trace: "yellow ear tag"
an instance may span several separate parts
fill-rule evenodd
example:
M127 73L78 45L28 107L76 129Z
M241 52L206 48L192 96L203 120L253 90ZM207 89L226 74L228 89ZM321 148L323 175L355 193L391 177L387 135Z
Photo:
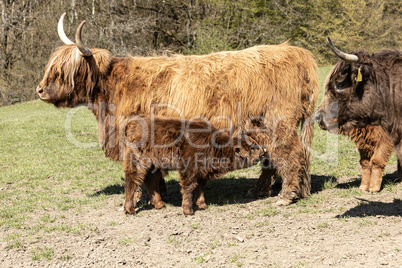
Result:
M362 80L361 67L360 69L359 67L357 76L356 80L357 82L361 82Z

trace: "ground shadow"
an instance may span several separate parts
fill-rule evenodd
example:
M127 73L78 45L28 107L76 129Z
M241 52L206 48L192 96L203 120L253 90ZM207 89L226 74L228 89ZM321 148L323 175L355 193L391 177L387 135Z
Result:
M237 178L231 177L229 178L224 178L208 181L204 189L206 201L208 205L219 205L239 203L246 203L257 200L246 193L253 187L258 178ZM170 180L166 182L167 188L166 194L162 196L163 201L172 206L181 206L182 198L181 200L180 185L177 180ZM122 178L122 182L107 186L100 190L88 195L90 197L95 197L101 195L115 195L124 194L124 178ZM150 199L143 184L141 188L143 193L141 200L137 203L141 211L154 208L148 204ZM277 195L281 188L280 183L276 183L273 188L273 195Z
M246 193L253 187L258 178L242 178L226 177L224 178L208 181L205 187L205 193L206 203L209 205L242 204L251 202L257 200ZM339 217L355 215L400 215L400 209L401 203L385 204L385 210L381 202L372 202L366 201L370 203L364 203L340 216ZM170 205L180 207L182 201L180 191L180 186L177 180L172 179L167 182L167 193L162 197L163 201ZM319 193L325 189L326 183L337 183L337 179L333 176L321 175L313 175L311 177L311 194ZM122 178L122 182L108 186L88 196L93 197L101 195L107 195L124 194L124 178ZM141 199L138 204L139 210L144 210L153 209L153 206L149 205L149 197L143 185L142 190L143 194ZM346 183L338 183L334 188L347 189L354 187L358 188L362 178L356 178ZM383 185L394 184L398 181L397 172L385 175L383 179ZM272 196L277 196L282 188L282 179L278 176L272 189ZM371 205L373 208L370 210Z
M254 198L247 195L248 190L251 189L257 180L256 178L222 178L219 179L208 181L204 189L204 193L207 205L214 205L237 204L244 204L257 200ZM180 190L181 188L179 182L176 180L170 180L166 183L167 187L166 194L162 196L164 202L169 205L177 207L181 207L182 201ZM138 208L137 213L141 211L154 209L154 207L149 204L149 197L143 185L142 190L143 194L141 199L137 205ZM196 205L194 203L194 210L197 211Z
M256 178L222 178L220 179L208 181L204 189L205 198L208 205L219 205L239 203L248 203L257 199L247 195L248 190L251 189L254 184L257 180ZM167 182L167 194L163 196L163 200L167 203L174 206L181 206L182 198L181 200L180 185L177 180L171 180ZM147 199L149 199L148 194L144 194ZM143 188L143 192L147 192Z
M248 194L248 191L253 187L257 180L257 178L244 178L226 177L224 178L208 181L205 187L205 197L208 205L219 205L239 203L247 203L257 200ZM178 180L169 180L167 183L167 193L163 196L163 200L167 203L174 206L181 206L181 201L180 186ZM89 197L93 197L101 195L107 195L124 194L124 178L122 178L122 182L108 186L94 193L89 195ZM312 175L312 194L321 191L325 182L332 180L336 181L335 177L315 175ZM282 188L282 181L280 177L278 177L273 186L271 196L278 196L278 195ZM139 203L139 206L147 210L149 198L144 186L142 186L143 197Z
M98 191L92 194L88 195L90 197L95 197L101 195L111 195L120 194L124 194L124 178L120 178L122 179L122 183L115 184L106 186L105 188Z
M371 201L357 197L353 197L361 201L359 205L347 211L341 215L338 215L337 218L350 217L355 217L378 216L402 216L402 203L401 199L394 199L392 203L387 203L375 201ZM387 174L383 177L381 192L387 186L402 182L398 177L398 173L396 170L395 172ZM353 187L359 188L361 181L360 177L345 183L339 183L335 188L346 189Z
M243 204L258 200L247 193L255 184L258 178L224 178L208 181L205 187L205 197L207 205L217 205L219 206L227 204ZM170 180L167 184L167 195L163 196L163 199L167 204L180 207L182 202L179 182L175 180ZM316 193L323 190L325 182L330 181L336 182L336 178L331 176L319 175L312 175L312 193ZM282 179L278 175L272 188L271 196L276 197L282 189ZM148 204L149 198L144 188L143 190L143 197L139 206L141 210L146 210L154 208ZM267 197L261 197L262 199Z
M359 205L347 211L341 215L336 216L337 218L354 217L380 216L397 216L402 217L402 199L394 199L392 203L387 203L375 201L370 201L362 198L354 197L362 202Z
M335 177L326 175L316 175L312 174L311 177L311 194L319 193L320 192L325 189L325 184L329 182L333 183L337 183L337 179Z

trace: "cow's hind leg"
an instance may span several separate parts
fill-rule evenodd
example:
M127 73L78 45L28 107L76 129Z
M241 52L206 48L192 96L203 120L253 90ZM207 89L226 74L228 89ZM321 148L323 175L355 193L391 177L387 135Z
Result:
M274 151L271 158L273 159L282 176L282 189L279 195L280 199L277 201L277 205L287 205L300 198L307 197L310 195L311 184L310 179L310 175L307 169L308 165L307 165L303 147L296 133L288 139L282 139L281 142Z

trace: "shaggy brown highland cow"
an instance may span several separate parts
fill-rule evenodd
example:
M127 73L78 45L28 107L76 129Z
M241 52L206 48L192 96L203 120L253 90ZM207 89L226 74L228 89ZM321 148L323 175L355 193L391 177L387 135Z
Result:
M222 52L202 56L114 57L109 51L102 49L89 49L81 42L81 32L84 22L77 28L75 44L67 38L63 30L63 14L59 21L59 35L65 44L57 49L51 56L46 68L44 76L37 88L37 93L41 99L58 107L74 107L81 104L87 104L98 120L98 136L107 156L113 159L122 159L124 148L120 143L121 136L120 125L122 118L135 114L149 114L190 119L200 117L207 118L216 128L229 130L232 134L245 132L267 150L268 156L273 162L264 161L261 175L251 192L256 196L269 194L273 178L277 170L281 173L283 182L278 204L288 204L297 199L310 195L310 147L313 135L313 127L309 118L313 114L318 95L317 67L312 55L309 51L285 43L280 45L261 45L238 51ZM145 184L153 200L159 199L158 189L150 189L146 178ZM296 131L301 124L300 139Z
M393 146L390 138L381 127L369 125L361 129L356 128L348 132L344 132L343 134L348 136L356 143L360 156L360 163L362 170L362 179L359 189L363 191L377 192L381 190L382 176L383 172L388 162L393 150Z
M182 206L184 214L188 215L193 214L193 191L195 191L194 198L199 209L207 208L203 192L203 187L208 180L217 178L230 171L249 167L256 164L264 153L263 149L256 145L251 143L247 136L243 137L238 136L231 138L228 133L217 129L207 122L202 120L187 120L163 117L136 116L129 119L126 129L126 150L123 162L125 175L125 193L124 212L131 214L135 213L136 200L134 200L134 194L149 173L159 170L178 170L180 175L180 181L182 197ZM156 203L156 207L163 207L164 203Z

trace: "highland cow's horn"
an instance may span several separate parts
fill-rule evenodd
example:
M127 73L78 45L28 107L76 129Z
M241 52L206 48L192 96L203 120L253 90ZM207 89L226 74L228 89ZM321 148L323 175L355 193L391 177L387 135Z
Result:
M329 37L326 38L327 42L329 45L332 51L341 59L349 63L358 62L359 60L358 56L351 54L350 54L343 52L336 48Z
M77 29L75 39L76 37L76 44L81 53L82 56L90 56L92 55L92 51L85 46L82 42L81 37L81 33L83 25L87 22L84 20L79 26Z
M66 35L63 28L63 21L66 14L65 12L64 14L62 14L59 20L58 25L58 34L60 38L63 42L63 43L67 45L72 44L74 44Z

